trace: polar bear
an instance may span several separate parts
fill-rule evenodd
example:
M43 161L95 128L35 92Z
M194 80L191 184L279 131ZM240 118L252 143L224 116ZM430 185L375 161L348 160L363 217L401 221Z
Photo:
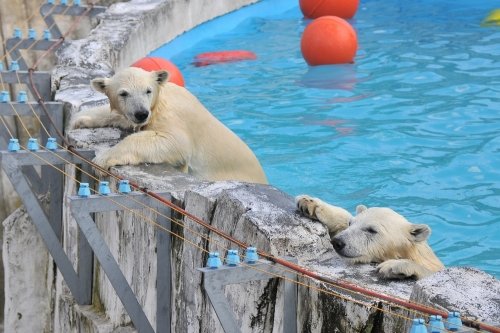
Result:
M111 126L136 131L113 147L95 157L94 162L106 169L116 165L148 163L167 163L182 171L207 180L233 180L266 184L267 180L261 165L252 151L240 138L219 121L186 89L168 81L169 73L163 70L151 72L138 68L130 67L119 72L110 78L97 78L90 82L94 89L107 95L110 105L81 111L73 116L69 128L90 128Z
M376 207L368 208L360 204L356 210L356 216L352 216L347 210L326 203L319 199L304 195L298 195L296 199L297 208L305 216L322 222L328 229L333 247L340 256L347 258L357 263L379 263L377 270L382 277L391 279L412 278L419 279L445 268L427 243L427 239L431 232L430 228L424 224L413 224L409 222L402 216L389 208Z

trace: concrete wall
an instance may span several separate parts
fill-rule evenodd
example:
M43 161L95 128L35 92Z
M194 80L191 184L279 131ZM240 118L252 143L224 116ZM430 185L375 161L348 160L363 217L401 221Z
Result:
M200 218L240 239L274 255L296 257L301 265L336 279L346 279L385 293L465 312L482 320L493 322L500 318L500 282L480 271L456 268L446 270L416 283L412 281L399 282L379 280L372 265L350 266L335 255L324 226L296 215L293 198L273 187L232 182L211 183L199 181L187 175L176 173L161 165L121 167L114 170L127 178L137 180L148 189L170 192L174 202ZM99 25L84 39L69 42L58 53L58 65L54 71L57 100L65 102L68 115L88 105L103 102L104 96L90 90L88 81L95 76L109 75L116 69L122 68L196 24L251 2L247 0L167 0L133 1L113 5L101 18ZM3 223L7 234L4 256L8 279L6 290L9 300L6 306L7 332L125 332L134 331L129 318L98 263L95 268L93 302L91 306L77 306L59 272L54 275L54 267L36 234L17 221L30 221L20 209ZM297 324L301 332L403 332L409 322L402 317L413 317L401 309L359 296L349 294L301 277L300 281ZM146 218L118 212L97 215L97 224L111 250L154 326L156 311L156 256L155 229ZM221 326L204 291L202 275L195 269L205 265L206 255L195 247L177 238L172 238L172 332L222 332ZM281 332L283 325L282 286L277 280L270 280L235 286L225 289L244 332ZM187 227L172 229L206 250L219 250L223 256L228 243L180 215L172 214ZM122 133L113 129L71 131L67 134L76 146L102 149L118 141ZM64 202L64 246L69 257L76 264L78 229ZM469 287L465 293L450 292L450 288L461 290L461 281L480 281L472 292ZM67 196L76 194L75 183L68 178L65 186ZM340 293L341 297L319 292L316 288L326 288ZM33 285L15 283L22 276L28 276ZM79 177L74 168L67 167L69 176ZM209 244L199 234L212 238ZM154 215L146 210L145 215L154 219ZM199 235L194 235L187 228L196 230ZM35 293L33 289L45 291Z

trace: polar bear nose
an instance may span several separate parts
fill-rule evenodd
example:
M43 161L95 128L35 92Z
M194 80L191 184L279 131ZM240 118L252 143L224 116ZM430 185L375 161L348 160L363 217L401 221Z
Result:
M144 109L143 109L136 111L134 114L135 118L140 122L146 120L149 115L149 111Z
M341 251L345 246L346 245L344 241L338 238L333 238L331 241L332 244L334 248L337 252Z

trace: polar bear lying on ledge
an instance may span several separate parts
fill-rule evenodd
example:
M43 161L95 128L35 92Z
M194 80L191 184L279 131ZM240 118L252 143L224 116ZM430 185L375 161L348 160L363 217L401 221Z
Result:
M119 127L125 129L132 129L139 132L130 135L116 145L95 158L94 162L107 169L116 165L148 163L167 163L184 172L209 180L234 180L258 183L267 183L266 177L255 155L243 141L219 121L189 92L184 88L168 82L168 72L164 71L149 72L133 67L122 70L111 78L93 79L92 84L94 89L107 95L111 106L93 108L77 113L70 122L70 128Z
M445 268L427 243L427 239L431 232L430 228L424 224L413 224L409 222L402 216L388 208L358 206L354 217L345 209L327 204L319 199L304 195L296 196L296 201L298 209L303 215L321 222L326 225L330 234L332 244L337 253L343 257L350 259L357 263L369 263L373 262L380 263L377 267L378 273L385 278L395 279L412 277L419 279Z

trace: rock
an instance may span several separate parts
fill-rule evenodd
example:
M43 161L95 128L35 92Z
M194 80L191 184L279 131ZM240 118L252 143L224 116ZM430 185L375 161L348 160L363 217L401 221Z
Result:
M411 300L416 302L435 306L439 306L450 311L458 311L463 316L471 317L473 319L500 326L500 281L494 277L484 272L474 268L466 267L451 267L430 276L417 282L414 287L411 294Z

